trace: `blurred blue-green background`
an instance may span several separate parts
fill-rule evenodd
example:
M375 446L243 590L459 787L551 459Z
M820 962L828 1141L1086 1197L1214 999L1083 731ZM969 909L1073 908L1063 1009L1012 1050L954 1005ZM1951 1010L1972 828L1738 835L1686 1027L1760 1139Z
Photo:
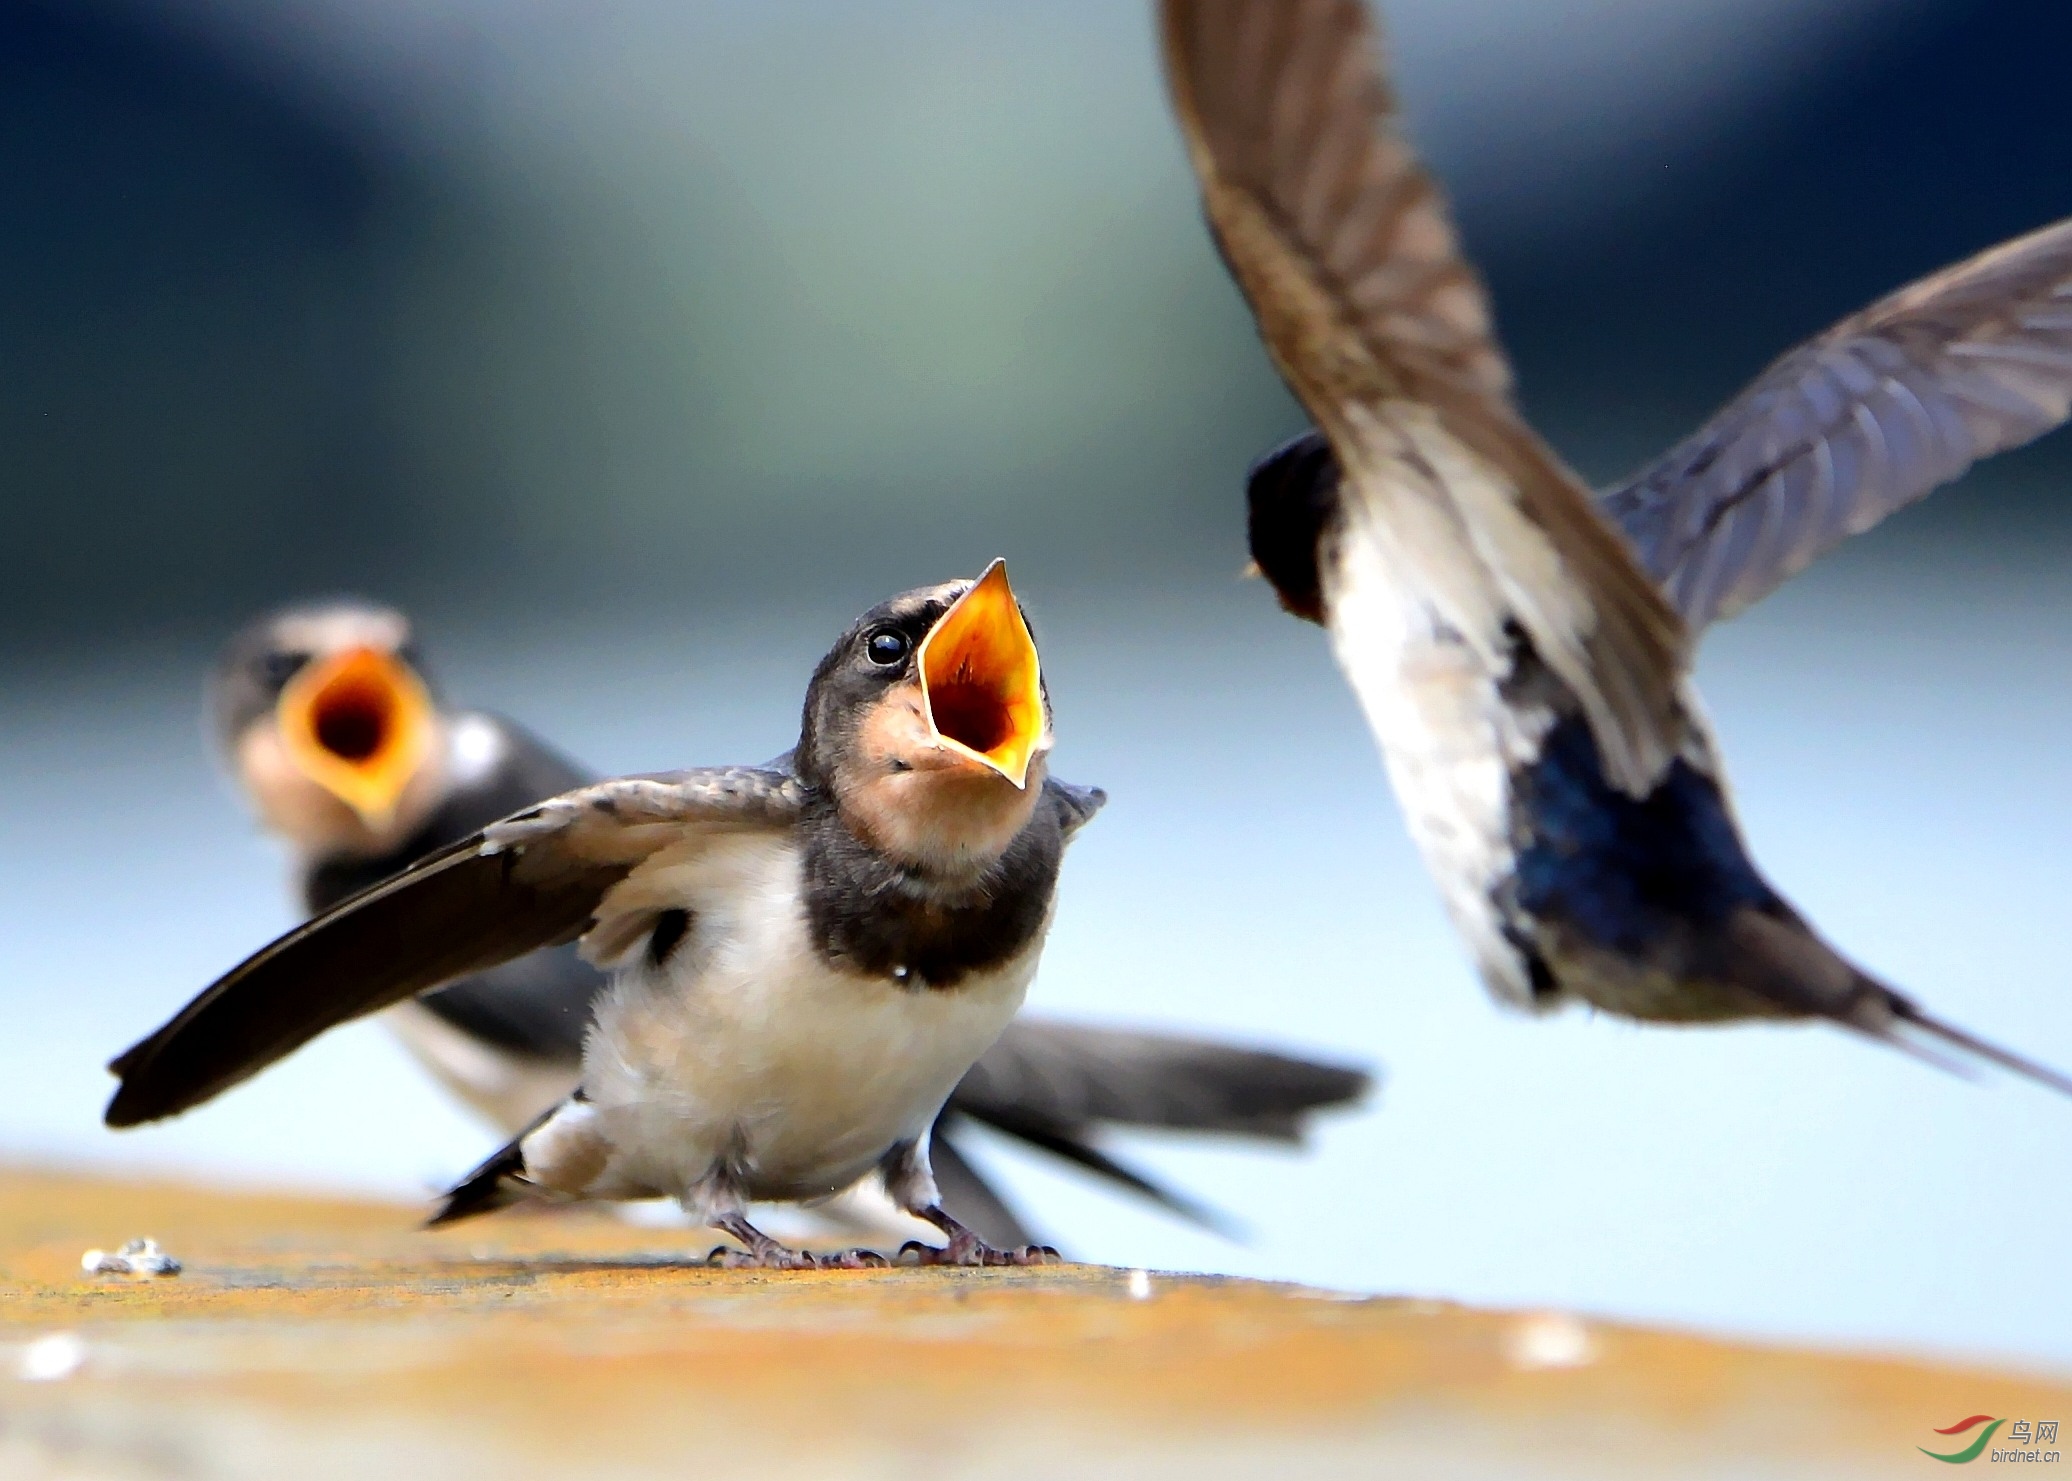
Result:
M280 861L209 769L196 716L202 668L232 625L275 600L348 589L409 605L453 697L514 714L603 770L756 759L788 745L809 664L846 618L888 593L1009 558L1045 641L1066 777L1107 785L1115 801L1077 848L1034 1007L1137 1023L1203 1027L1385 1065L1383 1094L1296 1158L1138 1140L1126 1152L1242 1215L1254 1238L1227 1245L992 1147L993 1163L1043 1227L1081 1255L1685 1323L1770 1336L2071 1363L2072 1108L2016 1083L1969 1084L1823 1030L1646 1031L1581 1016L1534 1024L1499 1013L1474 985L1404 838L1369 740L1319 641L1239 577L1243 465L1299 425L1206 241L1159 88L1148 18L1139 5L690 0L18 0L0 10L0 818L0 1156L416 1193L465 1169L490 1143L362 1024L173 1126L117 1137L99 1130L100 1062L293 917ZM1403 94L1492 283L1531 412L1580 468L1610 480L1688 429L1776 351L1907 278L2072 210L2071 11L2044 0L1408 0L1390 9ZM2061 741L2072 718L2071 439L1998 462L1844 552L1709 641L1702 670L1756 849L1781 886L1852 953L1964 1025L2072 1064L2072 795Z

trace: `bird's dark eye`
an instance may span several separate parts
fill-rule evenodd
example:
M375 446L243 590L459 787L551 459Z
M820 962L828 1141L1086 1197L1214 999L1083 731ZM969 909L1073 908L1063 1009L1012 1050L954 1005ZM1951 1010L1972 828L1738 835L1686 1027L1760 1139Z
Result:
M890 666L898 664L904 660L910 651L910 641L906 635L894 630L881 630L871 635L866 644L867 655L872 663L882 666Z
M311 655L303 652L277 652L266 653L262 665L262 680L268 688L275 691L282 689L310 660Z

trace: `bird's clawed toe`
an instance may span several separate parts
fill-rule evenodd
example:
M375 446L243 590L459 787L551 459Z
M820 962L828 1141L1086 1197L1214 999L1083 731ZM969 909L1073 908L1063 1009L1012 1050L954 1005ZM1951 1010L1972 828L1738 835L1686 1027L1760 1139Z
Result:
M1062 1263L1062 1256L1056 1248L1045 1245L1027 1245L1007 1250L987 1249L985 1263L1018 1266L1033 1266Z
M705 1263L714 1268L747 1270L856 1270L886 1268L893 1262L877 1250L858 1248L821 1254L792 1249L773 1243L767 1246L748 1249L717 1245L706 1255Z
M1030 1245L1004 1249L994 1247L967 1233L953 1236L945 1245L938 1247L911 1240L899 1251L899 1263L906 1265L980 1267L1028 1266L1059 1263L1062 1258L1056 1249L1048 1246Z
M847 1270L885 1268L892 1263L886 1256L875 1250L863 1247L821 1255L817 1258L818 1268Z
M811 1254L779 1246L758 1250L745 1250L727 1246L716 1246L708 1253L705 1264L721 1269L802 1270L819 1268L819 1260Z

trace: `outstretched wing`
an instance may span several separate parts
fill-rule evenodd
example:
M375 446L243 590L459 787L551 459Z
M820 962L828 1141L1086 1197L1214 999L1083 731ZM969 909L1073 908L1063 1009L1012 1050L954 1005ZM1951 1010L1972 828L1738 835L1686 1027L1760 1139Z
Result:
M1206 1227L1230 1234L1234 1226L1216 1210L1144 1176L1101 1150L1097 1139L1104 1126L1137 1126L1298 1142L1314 1112L1357 1102L1373 1084L1366 1072L1209 1040L1019 1017L966 1074L945 1106L945 1118L968 1117L1024 1143L1058 1156Z
M1884 298L1779 359L1697 433L1604 498L1604 505L1693 630L1745 608L1835 546L1965 472L1976 460L2030 441L2060 425L2072 411L2072 219L2000 245Z
M448 795L432 815L398 850L376 858L334 858L313 863L302 878L305 906L311 914L321 913L439 849L445 848L512 814L600 780L518 723L492 713L466 712L449 718L454 750ZM482 1045L534 1060L572 1068L579 1064L595 1000L607 985L607 975L581 959L573 946L532 953L460 979L419 999L427 1010Z
M1313 1112L1359 1101L1373 1083L1367 1072L1218 1041L1164 1033L1118 1029L1023 1016L1016 1018L966 1075L951 1096L950 1108L1005 1129L1032 1121L1075 1132L1101 1125L1144 1126L1297 1142Z
M784 827L797 816L803 785L783 774L741 767L622 779L581 788L514 815L417 863L292 930L212 984L168 1023L111 1063L122 1083L105 1113L107 1125L129 1126L179 1113L235 1085L332 1027L546 946L574 940L589 929L606 894L655 852L718 831Z
M1680 747L1684 723L1677 695L1686 656L1683 627L1576 478L1519 417L1509 398L1509 369L1493 337L1485 293L1462 257L1442 197L1395 127L1393 100L1377 68L1374 39L1360 0L1163 0L1163 39L1169 83L1215 235L1281 372L1328 438L1346 475L1345 515L1354 529L1383 526L1408 555L1448 624L1495 656L1513 616L1587 711L1610 781L1629 792L1645 792Z

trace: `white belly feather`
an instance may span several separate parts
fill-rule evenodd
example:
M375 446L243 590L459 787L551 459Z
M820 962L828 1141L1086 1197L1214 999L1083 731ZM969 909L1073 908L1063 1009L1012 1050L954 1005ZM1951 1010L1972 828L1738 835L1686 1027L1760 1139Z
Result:
M1535 1004L1525 963L1502 929L1491 893L1513 868L1510 777L1537 752L1545 717L1517 714L1504 703L1499 684L1510 657L1504 631L1508 611L1453 511L1396 471L1376 497L1347 499L1342 524L1320 572L1335 654L1375 734L1408 828L1488 987L1502 999L1527 1007Z
M1040 955L1041 935L1010 962L941 990L833 971L812 950L800 895L800 858L789 841L748 834L701 844L692 857L650 875L641 893L650 899L666 896L693 913L692 930L658 970L640 952L617 972L586 1049L584 1083L611 1157L592 1194L660 1193L695 1200L694 1188L722 1160L737 1171L748 1197L801 1199L834 1193L868 1172L893 1144L922 1135L969 1066L990 1046L1020 1006Z

